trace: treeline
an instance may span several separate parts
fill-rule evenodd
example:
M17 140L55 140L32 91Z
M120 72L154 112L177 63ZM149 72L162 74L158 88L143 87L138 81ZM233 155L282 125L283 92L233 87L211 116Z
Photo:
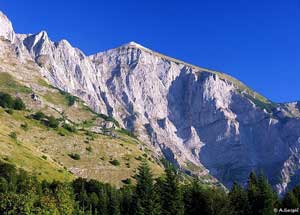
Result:
M5 163L0 163L0 214L84 214L117 215L121 214L128 215L182 215L186 214L193 215L197 215L201 214L208 215L212 214L231 215L274 214L274 208L295 208L299 207L300 195L300 191L299 187L295 187L293 191L288 192L281 201L268 183L265 177L261 175L257 176L252 172L249 177L248 185L244 188L234 183L232 190L228 193L219 188L211 188L203 185L196 181L186 184L180 183L178 171L169 165L166 169L164 176L157 179L154 179L149 167L144 161L139 168L136 178L136 185L127 185L119 189L107 184L94 180L88 180L79 178L70 183L64 183L55 181L51 183L45 181L41 182L34 177L23 170L16 169L13 165Z

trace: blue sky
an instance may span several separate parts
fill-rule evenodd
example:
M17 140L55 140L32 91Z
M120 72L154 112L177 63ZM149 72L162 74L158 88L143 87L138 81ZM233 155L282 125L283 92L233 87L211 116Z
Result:
M37 32L41 30L46 30L52 40L66 39L87 54L91 54L121 45L130 41L135 41L149 48L193 64L225 72L239 79L258 92L277 102L300 100L300 0L205 0L184 1L172 0L153 0L149 1L125 0L106 1L92 0L87 1L65 0L10 0L0 2L0 8L12 21L16 32L21 33Z

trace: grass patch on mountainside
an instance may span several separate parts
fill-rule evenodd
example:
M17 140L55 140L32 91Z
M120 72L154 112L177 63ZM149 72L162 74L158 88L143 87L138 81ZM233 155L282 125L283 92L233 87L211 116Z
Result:
M52 92L48 92L47 94L43 95L43 97L46 101L55 105L66 106L68 105L66 98L61 94L60 95L59 91L54 91Z
M160 53L143 47L138 47L140 48L147 52L152 53L162 58L173 62L178 64L182 64L192 68L193 69L200 71L198 72L203 72L201 71L212 73L217 75L222 79L230 82L235 85L238 89L238 92L245 96L249 99L258 107L265 110L270 113L272 112L272 109L276 107L276 103L274 103L270 101L265 97L249 88L245 84L229 75L225 73L216 71L211 69L201 67L173 58Z
M32 91L31 89L22 85L16 81L14 79L9 73L0 73L0 91L10 93L14 93L12 94L19 93L31 93Z
M128 136L126 132L110 129L116 136L103 135L90 132L89 129L94 126L99 126L102 120L117 123L113 118L95 113L85 106L83 101L66 93L64 93L40 81L36 81L42 90L33 92L41 98L42 105L35 105L31 97L32 91L23 86L12 78L9 74L0 73L0 78L3 77L6 81L1 80L0 90L15 95L20 88L22 93L17 93L26 103L27 110L20 111L16 110L11 111L0 108L0 159L13 164L35 174L39 179L68 181L76 177L92 178L119 186L124 185L124 180L129 178L133 180L138 167L143 159L149 160L153 173L158 176L163 172L150 150L146 152L144 150L146 146L141 147L142 143L133 137ZM43 120L36 120L31 116L39 111L45 112L45 116ZM49 126L47 123L53 114L53 119L58 120L59 124L56 126ZM64 125L65 121L69 121L68 126Z
M76 176L92 178L105 182L109 182L118 186L122 186L122 180L133 177L141 161L139 158L143 156L144 152L140 150L138 141L123 134L118 138L92 133L92 136L83 131L74 132L64 131L68 134L63 136L59 133L59 128L57 129L48 127L36 120L25 117L29 112L21 111L16 111L11 115L5 112L4 109L0 108L0 120L1 124L0 129L0 157L23 168L36 174L40 179L57 180L68 180ZM150 159L150 165L153 170L154 174L159 175L162 173L162 168L156 164L155 159ZM73 154L79 155L80 159L74 159L68 155ZM16 132L16 138L9 137L12 132ZM66 169L74 173L73 177ZM114 165L116 159L119 165ZM23 128L26 122L26 129Z
M17 166L33 173L41 180L45 179L50 181L53 180L67 181L71 180L73 176L59 165L52 161L43 159L44 154L35 148L30 142L25 139L23 134L28 132L23 130L20 124L26 122L28 127L37 126L25 118L22 117L24 111L15 111L12 115L8 114L1 108L0 109L0 159L13 164L17 165ZM17 135L12 139L12 133Z
M255 105L263 110L264 108L267 112L271 113L274 108L276 108L277 104L269 100L265 97L249 88L245 84L238 80L224 73L219 72L215 72L221 79L229 81L237 87L239 93L247 98L252 101Z

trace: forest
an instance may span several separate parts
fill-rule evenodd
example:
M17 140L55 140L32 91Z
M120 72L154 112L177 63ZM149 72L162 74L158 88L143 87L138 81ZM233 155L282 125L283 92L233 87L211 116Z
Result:
M196 179L185 182L181 180L179 171L171 165L166 166L164 175L158 178L154 178L146 161L143 161L141 164L135 177L136 183L127 180L125 187L119 188L94 180L90 180L78 178L71 182L61 182L55 181L51 182L43 181L39 181L36 177L25 171L5 162L0 162L0 214L47 214L51 215L60 214L76 214L123 215L197 215L201 214L208 215L248 215L273 214L282 210L294 210L296 213L300 200L300 187L296 187L280 198L262 174L256 175L253 171L249 176L247 185L243 187L235 182L230 190L227 191L219 187L215 187L202 184Z

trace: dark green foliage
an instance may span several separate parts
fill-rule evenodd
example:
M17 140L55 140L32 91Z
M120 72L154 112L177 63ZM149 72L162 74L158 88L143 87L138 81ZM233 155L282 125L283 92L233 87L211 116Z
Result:
M87 139L90 140L94 140L95 138L95 134L91 131L86 131L85 134L87 135Z
M76 128L73 126L69 124L65 123L63 126L63 128L64 128L70 132L76 132Z
M112 165L117 166L121 165L119 164L121 163L117 160L115 159L111 161L109 161Z
M296 198L300 205L300 187L299 186L295 186L293 189L293 194L294 194Z
M98 116L106 121L108 121L113 122L117 127L121 127L119 125L119 123L116 119L111 116L108 116L104 114L97 114Z
M248 185L244 188L235 183L228 194L219 188L205 186L195 179L193 182L184 184L179 183L177 171L171 167L167 167L165 176L158 179L155 184L151 172L147 163L143 162L136 177L137 181L137 186L130 185L126 182L124 187L118 189L108 184L105 184L95 180L90 180L78 178L71 183L65 183L54 181L50 183L45 181L41 182L25 171L7 163L0 162L0 214L65 214L130 215L138 214L145 215L165 214L206 215L231 215L274 214L274 208L287 208L291 209L299 207L300 188L296 186L293 190L286 193L281 202L278 201L266 179L262 175L256 176L253 172L249 177Z
M134 138L137 138L135 134L132 132L126 129L122 128L121 129L119 132Z
M91 146L89 146L85 149L89 152L92 152L93 151Z
M14 100L10 95L6 93L0 92L0 106L4 108L12 108L14 104Z
M73 214L74 203L71 190L69 184L64 184L56 185L54 181L52 184L44 183L40 183L36 178L21 170L17 170L14 166L4 163L0 163L0 214L55 214L55 212L62 212L63 209L65 214ZM69 192L66 191L69 189Z
M158 193L155 190L153 178L153 176L147 163L146 162L142 162L141 166L139 167L137 176L136 177L137 182L136 189L136 190L133 197L133 201L135 210L134 214L143 215L151 215L160 214L160 205Z
M132 215L134 210L133 199L134 190L133 187L129 186L124 186L126 187L121 188L119 192L120 198L120 211L122 215Z
M158 186L160 190L161 196L160 194L161 201L160 199L161 205L161 214L164 215L180 215L184 214L184 209L183 211L184 205L183 206L182 194L179 185L179 179L177 170L171 165L170 164L165 168L165 173L166 177L159 181Z
M12 96L6 93L0 92L0 106L4 108L9 108L17 110L24 110L26 107L24 103L21 99L22 98L17 98L15 99L11 97Z
M75 102L79 100L78 99L76 96L74 96L67 92L60 90L59 89L60 94L62 94L65 98L67 100L68 106L70 106L74 105Z
M232 211L233 215L245 215L250 214L250 207L248 201L247 193L241 186L236 183L234 183L231 190L229 194L230 206L231 206L233 210Z
M128 185L132 184L132 180L129 178L122 180L123 183Z
M53 116L52 115L50 116L45 115L43 112L39 111L34 114L30 115L30 117L28 117L39 121L45 125L45 126L53 128L58 128L59 124L59 120L57 119Z
M69 95L65 98L67 98L68 104L70 106L74 105L75 101L76 101L76 97Z
M17 139L17 135L16 132L12 132L8 135L13 139L16 140Z
M75 194L76 201L77 201L82 211L89 212L93 214L120 214L120 191L107 184L102 183L94 180L89 180L78 178L72 183Z
M79 154L75 153L71 153L67 155L70 155L68 156L75 160L80 160L80 158L81 158Z
M196 181L193 182L193 183L185 187L184 192L184 200L185 210L186 214L194 215L201 214L211 214L211 208L208 206L212 203L209 197L209 192L202 188L200 184Z
M21 99L22 98L16 98L13 105L13 109L18 110L24 110L26 107L24 103Z
M11 115L15 112L11 109L5 109L5 112Z
M229 203L228 197L224 191L219 188L211 188L205 187L198 182L199 181L195 181L185 187L184 192L184 200L185 214L189 214L193 215L200 214L208 214L206 215L219 214L221 215L226 214L231 214L232 209L230 208Z
M43 112L40 111L36 112L37 113L31 115L31 119L32 118L36 120L42 120L46 118L46 116Z
M61 131L58 131L58 134L61 136L66 136L65 132Z
M25 123L21 124L21 128L25 131L28 131L28 125L25 121Z
M57 128L59 126L59 122L55 117L51 116L46 118L49 120L44 123L49 127L53 128Z
M288 191L290 192L287 192L282 201L282 208L288 208L292 209L295 208L299 208L299 203L297 198L294 192L292 191Z
M277 197L270 185L267 181L267 179L261 174L257 177L253 171L250 175L248 180L247 195L250 208L251 214L273 214L273 208L274 208L277 201Z
M143 157L142 156L138 156L134 158L137 160L140 161L144 160L143 159Z

